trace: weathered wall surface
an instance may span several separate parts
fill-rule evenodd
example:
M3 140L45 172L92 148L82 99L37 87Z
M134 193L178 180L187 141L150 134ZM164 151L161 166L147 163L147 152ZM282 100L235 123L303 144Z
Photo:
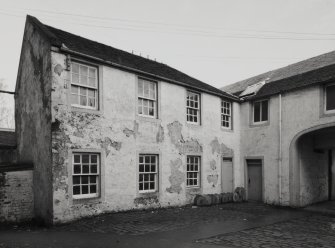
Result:
M102 99L102 109L97 113L88 113L71 107L68 101L69 89L64 88L64 81L69 79L69 72L65 70L65 56L58 53L52 53L53 88L52 99L53 122L52 150L53 154L54 222L60 222L108 211L114 211L141 208L162 207L183 205L191 202L195 194L221 193L221 184L220 173L222 156L233 156L235 167L235 186L241 186L239 155L239 106L234 104L234 131L223 131L220 127L220 98L206 94L201 94L202 106L202 124L199 126L186 123L186 89L182 87L163 82L158 82L159 102L158 106L159 119L153 119L138 116L136 111L137 93L137 75L100 65L100 88L103 93ZM72 200L70 159L71 153L74 149L100 151L103 158L101 176L102 184L101 198L88 200ZM159 179L158 192L149 194L139 194L138 189L138 156L141 153L159 154ZM201 178L201 187L197 189L186 189L186 155L201 155L202 159Z
M5 221L15 221L15 222L28 220L32 219L34 214L33 201L33 171L16 171L14 172L6 172L0 173L0 222Z
M34 175L33 179L34 187L34 210L36 218L47 222L52 219L52 188L51 165L51 72L51 67L50 44L36 26L32 25L31 21L27 19L22 47L16 87L15 106L15 111L17 142L18 162L33 162L34 166Z
M328 150L324 151L319 150L315 150L314 145L314 139L313 135L307 134L300 138L298 142L300 167L300 183L301 205L307 205L318 202L328 200Z
M17 152L15 148L9 149L11 148L8 148L4 149L0 148L0 164L3 163L11 163L16 162L17 158Z
M301 174L299 163L299 151L296 142L301 135L307 132L330 126L334 126L335 120L335 116L323 116L320 106L322 103L322 87L317 85L291 92L286 93L282 95L282 123L281 148L282 152L281 161L282 165L279 167L280 163L279 120L279 96L273 96L270 100L270 120L269 125L255 127L250 125L250 103L245 103L241 104L241 157L242 160L249 156L264 156L264 201L268 203L297 206L303 206L302 195L300 191L301 185ZM307 197L308 192L304 192L304 197ZM281 190L278 188L281 184Z

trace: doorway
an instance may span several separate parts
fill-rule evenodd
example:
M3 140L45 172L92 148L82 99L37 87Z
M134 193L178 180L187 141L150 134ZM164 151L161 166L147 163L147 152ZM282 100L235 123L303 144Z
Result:
M263 164L262 163L262 159L248 159L246 160L247 168L247 192L248 200L251 201L255 201L262 202L263 200L263 192L262 194L263 188L263 183L262 168Z
M222 158L221 177L221 183L222 193L232 193L233 191L233 161L231 157L224 157Z

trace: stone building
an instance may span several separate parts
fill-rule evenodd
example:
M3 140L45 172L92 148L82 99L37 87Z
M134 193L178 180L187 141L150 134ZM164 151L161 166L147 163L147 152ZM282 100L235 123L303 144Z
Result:
M213 87L166 65L89 40L43 24L33 17L27 16L17 80L15 100L16 137L15 148L15 160L0 164L0 195L4 191L15 200L0 201L0 220L21 220L34 217L50 224L69 221L110 211L190 205L196 195L215 194L232 191L237 187L245 187L248 199L278 205L303 206L332 198L335 193L333 185L332 166L335 132L331 129L335 120L334 87L331 82L334 77L335 53L326 54L228 86L223 91ZM14 192L23 188L32 201L22 205L22 211L4 214L3 208L9 208L24 198ZM13 167L18 171L12 176Z

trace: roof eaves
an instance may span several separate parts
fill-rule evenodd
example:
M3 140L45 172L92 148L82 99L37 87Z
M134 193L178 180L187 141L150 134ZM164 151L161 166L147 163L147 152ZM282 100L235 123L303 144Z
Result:
M214 95L222 97L229 98L230 100L239 101L239 98L229 93L223 91L219 89L218 90L217 92L202 88L194 86L191 86L185 83L168 78L155 74L154 74L129 67L109 61L96 57L90 55L75 51L66 47L63 45L60 46L60 51L67 53L73 54L79 56L84 57L97 61L116 67L129 71L135 72L140 74L149 76L163 80L172 83L184 86L185 87L190 88Z

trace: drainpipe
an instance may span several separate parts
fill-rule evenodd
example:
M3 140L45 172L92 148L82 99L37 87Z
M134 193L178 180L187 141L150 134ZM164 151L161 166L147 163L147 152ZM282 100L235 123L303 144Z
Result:
M278 161L278 181L279 187L279 203L281 206L282 200L282 96L280 92L279 97L279 136L279 142Z

